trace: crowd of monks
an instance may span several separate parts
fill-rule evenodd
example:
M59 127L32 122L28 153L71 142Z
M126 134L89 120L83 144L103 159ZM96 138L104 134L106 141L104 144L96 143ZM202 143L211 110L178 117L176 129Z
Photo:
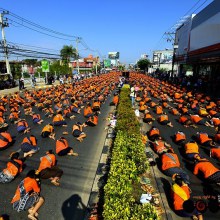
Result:
M66 136L71 136L74 141L82 142L87 136L84 127L93 127L98 125L98 117L101 112L101 107L112 93L114 91L119 80L119 73L110 73L85 79L68 84L59 85L44 89L32 90L26 90L22 92L16 92L12 94L5 95L0 98L0 150L8 153L9 160L5 165L5 167L1 167L0 176L0 183L9 184L13 184L14 178L20 178L19 174L25 170L29 170L25 177L15 189L15 194L11 196L11 202L13 209L19 212L24 210L28 210L28 218L35 220L38 216L38 210L44 204L44 199L40 194L41 190L40 183L41 179L49 179L53 185L59 186L61 177L66 174L62 168L57 165L57 156L78 156L68 142ZM30 157L42 150L46 153L40 159L39 166L33 170L27 167L24 168L25 162ZM42 146L38 146L38 139L50 138L54 143L49 150L45 151ZM36 128L40 130L39 134L35 135L31 132ZM83 115L84 120L77 121L77 115ZM18 146L16 151L12 152L11 146ZM62 130L62 135L58 136L56 131ZM117 106L116 99L115 95L112 102ZM71 127L72 133L67 131L67 127ZM17 139L22 140L19 144ZM17 132L13 134L12 130Z
M77 141L82 142L87 136L84 128L98 125L98 117L101 112L101 106L116 88L119 81L120 73L109 73L69 84L65 84L49 88L29 91L2 96L0 100L0 149L7 151L10 159L0 173L0 183L9 183L23 171L23 165L27 159L41 150L37 143L39 138L49 138L54 140L54 145L40 159L39 167L34 170L30 170L17 188L11 203L16 211L28 210L28 219L37 219L39 209L45 201L40 194L41 189L38 183L43 179L49 179L54 186L60 186L60 178L66 173L56 164L57 156L78 156L66 139L65 135L70 135ZM190 179L188 173L190 171L206 184L220 185L220 172L218 163L220 159L220 101L209 96L196 91L189 91L185 88L146 75L135 73L130 73L129 82L139 111L143 113L143 121L151 126L146 135L148 139L147 143L151 146L158 158L158 168L172 180L171 195L175 212L182 216L203 219L202 214L195 209L189 210L189 207L193 207L191 199ZM10 133L12 127L17 129L17 136L23 136L21 144L16 142L15 134ZM119 101L119 95L115 92L111 105L117 105ZM35 126L40 126L41 131L38 136L31 134ZM190 164L191 170L187 170L184 166L179 155L183 156L185 163ZM167 132L172 134L172 143L162 135ZM56 130L62 126L63 135L57 137ZM15 144L20 148L15 152L11 152L10 147ZM84 116L85 121L76 121L78 113ZM71 134L65 129L69 126L73 129Z
M171 178L171 195L174 210L178 214L185 217L192 217L195 219L203 219L202 214L195 209L186 212L187 207L194 207L191 197L190 180L188 173L192 173L198 177L203 182L210 185L214 184L218 188L220 184L220 171L219 167L220 155L220 101L197 91L190 91L185 88L145 75L135 74L130 74L131 93L135 90L136 111L142 112L142 118L143 122L148 124L149 130L145 135L148 139L147 143L157 155L157 165L161 172ZM147 140L143 136L143 140Z

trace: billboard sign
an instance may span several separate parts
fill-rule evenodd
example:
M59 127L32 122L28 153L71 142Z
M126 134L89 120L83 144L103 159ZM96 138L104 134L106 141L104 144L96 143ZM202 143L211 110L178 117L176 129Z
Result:
M111 60L110 59L106 59L105 61L104 59L104 67L111 67Z
M160 62L161 64L165 63L164 64L172 63L173 51L169 52L166 52L162 53L161 59Z
M119 52L109 52L108 54L108 58L111 59L119 59Z
M41 62L42 72L49 72L49 61L47 60L42 60Z
M173 54L173 50L161 50L159 51L154 51L153 54L153 63L158 64L158 63L163 64L167 64L172 63Z

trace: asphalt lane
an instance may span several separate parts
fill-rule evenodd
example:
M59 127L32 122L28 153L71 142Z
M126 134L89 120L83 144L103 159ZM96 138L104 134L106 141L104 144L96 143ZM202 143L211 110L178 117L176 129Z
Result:
M173 135L178 131L183 131L186 135L187 141L191 141L196 133L201 131L206 132L212 137L215 133L214 128L199 125L197 129L190 127L186 128L178 122L178 116L171 115L168 109L163 110L168 114L169 118L173 125L173 127L167 127L169 126L159 124L156 119L152 125L159 128L161 135L173 148L176 154L178 155L182 168L187 171L188 175L189 175L191 184L189 186L192 190L191 198L197 200L201 199L205 201L209 206L204 214L204 219L213 220L220 219L220 211L216 212L209 210L213 208L213 206L211 198L215 199L219 196L220 198L220 187L215 185L209 185L205 184L203 180L193 174L193 164L190 164L185 160L180 146L175 144L172 139ZM168 191L171 182L171 178L167 177L160 171L159 171L160 175L159 175L158 179L165 191L167 198L168 202L170 202L170 195ZM205 157L210 161L217 167L220 168L220 163L215 159L209 157L209 148L200 146L200 151L201 155ZM149 109L154 118L157 119L159 117L155 113L153 109ZM158 104L159 100L153 97L150 98ZM177 215L173 214L174 218L172 219L180 219ZM157 155L155 154L156 159L158 168L159 169ZM170 105L173 106L172 102L169 102ZM219 210L220 208L220 200L219 202ZM171 202L169 206L171 209Z
M88 127L84 128L87 136L83 142L78 142L71 134L73 124L78 121L83 123L86 119L80 114L75 114L76 116L75 120L66 119L68 123L68 127L55 127L56 137L57 138L61 136L63 131L68 131L70 135L65 135L70 145L79 155L78 157L70 157L72 156L61 157L57 156L58 166L63 169L64 173L60 181L61 185L58 187L52 185L49 180L42 180L41 185L41 194L45 199L45 203L39 211L39 219L46 219L51 220L55 219L60 220L77 220L83 219L86 213L86 208L91 190L98 164L106 136L106 132L104 130L106 123L104 120L108 115L110 108L109 104L112 100L112 96L109 96L106 101L101 107L101 113L99 116L99 124L95 127ZM0 185L0 214L8 214L11 220L23 219L27 219L27 212L18 213L12 209L10 202L20 181L24 178L30 169L37 169L39 165L39 158L44 155L47 150L52 149L55 151L55 141L48 138L44 139L40 137L41 130L45 124L51 122L51 119L42 117L44 120L43 124L39 125L34 125L31 116L26 116L27 121L32 131L28 133L36 136L38 140L39 152L26 160L26 168L15 180L10 183ZM18 150L24 136L17 133L16 126L10 124L9 130L12 135L17 137L14 145L5 150L0 152L0 169L4 168L7 162L10 153ZM38 113L39 112L34 106L33 111ZM39 113L43 116L42 112Z

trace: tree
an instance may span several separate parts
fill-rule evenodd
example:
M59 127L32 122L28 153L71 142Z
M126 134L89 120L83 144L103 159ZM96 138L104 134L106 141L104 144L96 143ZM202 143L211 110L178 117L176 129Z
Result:
M60 56L61 56L64 63L69 63L71 58L76 59L78 58L78 54L76 48L74 48L71 44L70 46L66 45L64 45L62 49L60 51Z
M151 64L149 60L147 59L142 59L138 61L137 64L137 65L140 69L141 70L145 70L149 68L147 67Z
M14 79L17 79L21 77L22 68L21 63L13 63L15 64L11 65L11 71Z
M97 64L97 72L100 73L101 69L101 65ZM96 73L96 66L93 66L92 68L92 72Z
M32 66L35 67L39 65L39 61L36 59L24 59L22 62L28 66Z
M62 67L60 63L60 60L57 60L53 62L50 64L50 71L51 73L55 73L55 72L59 74L62 73Z
M118 70L123 71L125 70L125 66L121 64L118 66Z

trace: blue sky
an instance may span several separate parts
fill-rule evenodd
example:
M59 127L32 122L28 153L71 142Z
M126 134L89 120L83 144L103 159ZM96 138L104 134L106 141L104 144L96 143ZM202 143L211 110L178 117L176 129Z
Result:
M146 53L151 55L152 51L158 49L172 48L172 44L168 43L162 37L166 31L170 31L171 27L185 15L200 11L206 6L212 2L212 0L186 0L182 1L174 0L113 0L109 1L105 0L95 0L91 1L87 0L80 1L72 0L39 0L35 1L27 0L1 0L0 7L5 9L21 17L50 29L67 34L82 37L91 50L98 50L100 55L107 57L108 52L115 51L120 51L120 61L124 63L133 63L140 58L140 55ZM5 32L7 41L23 44L53 49L60 50L63 45L72 45L76 48L76 42L67 41L54 38L30 30L14 22L22 22L11 16L4 16L10 18L9 23L9 27L5 28ZM96 53L85 49L84 45L79 44L80 55L86 56L89 54L97 55Z

